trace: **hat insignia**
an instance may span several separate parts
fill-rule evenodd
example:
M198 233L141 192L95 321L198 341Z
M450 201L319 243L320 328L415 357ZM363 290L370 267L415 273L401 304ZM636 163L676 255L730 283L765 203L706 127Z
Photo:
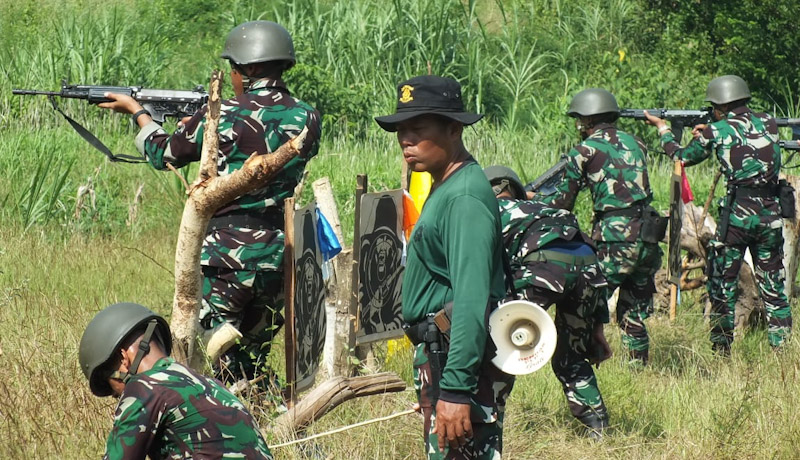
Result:
M403 103L407 103L413 100L412 93L414 89L411 85L405 85L400 89L401 95L399 99L399 102Z

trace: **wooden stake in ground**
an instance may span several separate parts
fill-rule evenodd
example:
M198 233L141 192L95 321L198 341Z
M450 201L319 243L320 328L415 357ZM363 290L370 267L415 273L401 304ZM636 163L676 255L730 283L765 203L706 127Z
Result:
M295 357L296 353L295 344L296 340L294 299L295 295L295 274L294 251L294 198L287 198L284 202L285 209L284 252L284 285L285 345L286 379L287 383L286 392L286 399L287 407L292 408L296 404L297 398L295 389L296 381L296 366Z
M680 284L681 273L680 246L682 203L681 191L682 185L682 166L681 161L675 161L671 184L668 257L668 280L670 284L669 318L673 321L676 317L676 311L678 292Z
M197 332L197 319L201 298L200 256L207 225L214 212L223 205L242 195L264 186L293 158L298 155L303 146L307 133L306 129L271 154L251 156L240 169L228 175L217 176L218 129L221 101L222 72L217 70L212 73L200 165L198 177L190 187L181 222L175 256L175 289L171 321L173 340L172 354L178 361L197 369L203 364L202 354L194 352Z
M357 179L354 231L352 269L352 278L351 295L349 307L350 321L350 327L348 331L348 352L355 355L356 359L363 360L367 354L363 350L359 351L356 346L356 334L358 322L359 268L360 246L360 218L361 198L366 193L368 185L368 179L366 175L360 174ZM355 372L355 366L351 362L351 374Z
M352 263L352 253L350 249L345 247L337 206L330 181L326 176L312 182L313 193L319 209L329 222L338 240L343 247L341 252L328 263L329 271L326 283L327 294L326 299L326 309L327 327L322 366L328 378L341 375L348 375L349 364L347 351L350 321L349 316L349 302L351 289Z

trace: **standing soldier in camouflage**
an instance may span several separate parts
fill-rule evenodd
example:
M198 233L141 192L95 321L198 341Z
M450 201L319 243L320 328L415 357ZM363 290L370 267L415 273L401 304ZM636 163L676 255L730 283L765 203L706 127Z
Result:
M79 362L93 394L103 397L112 395L119 398L112 429L108 438L104 459L129 459L202 458L273 459L253 417L236 397L217 381L199 374L170 358L171 344L170 330L165 320L144 306L131 303L118 303L110 306L97 314L88 325L80 341Z
M607 304L606 282L598 265L592 240L580 231L576 217L568 211L525 200L526 193L517 174L507 166L490 166L484 170L499 203L504 245L508 254L517 292L525 299L546 308L556 303L555 323L558 335L556 349L551 361L553 371L561 383L571 412L587 428L589 437L599 438L608 426L609 418L591 364L597 364L609 358L612 353L604 335L603 326L610 320Z
M203 306L200 313L200 324L208 337L228 323L244 334L239 343L222 355L219 363L213 363L217 377L226 382L252 378L264 366L272 339L283 322L280 311L283 305L282 265L284 242L284 199L291 196L302 175L307 161L317 153L320 133L320 115L313 107L291 96L282 79L282 73L296 63L290 34L281 25L268 21L253 21L238 26L229 33L222 56L230 62L234 98L222 102L219 130L219 175L229 174L241 168L248 157L254 154L269 154L308 126L308 137L299 156L294 159L266 186L236 199L219 209L209 223L201 259L203 274ZM141 129L136 138L136 147L155 168L179 167L200 159L206 107L187 119L172 136L154 122L136 101L127 96L107 94L114 102L100 104L101 107L132 114Z
M589 189L593 198L594 223L591 236L597 245L599 261L611 292L619 288L616 318L622 333L622 343L634 365L646 365L649 358L649 338L644 322L652 311L655 288L654 275L661 265L662 252L657 243L657 238L649 238L650 221L652 194L649 183L646 158L646 149L642 141L633 136L619 130L614 126L620 111L615 97L607 90L591 88L579 92L571 102L567 115L576 118L576 125L583 141L568 152L564 179L553 194L545 196L537 195L538 200L555 207L572 210L579 192L585 188Z
M497 459L502 451L502 429L504 408L514 380L491 364L493 346L488 333L488 316L504 296L500 223L497 201L481 168L464 146L462 138L463 128L482 119L482 114L465 112L459 83L453 79L427 75L413 78L398 85L396 114L375 118L382 128L397 135L404 159L412 171L428 171L435 182L410 238L402 288L404 329L416 348L413 373L419 404L423 413L426 452L429 459Z
M670 158L683 160L688 166L700 163L714 154L719 162L719 167L727 181L727 192L720 202L720 221L715 235L709 246L707 271L708 277L707 287L712 304L711 321L711 339L714 350L724 355L729 355L734 335L734 315L737 296L737 280L745 251L749 248L755 263L755 272L761 298L765 303L768 322L768 339L771 346L780 348L790 335L792 324L791 310L784 291L785 275L783 264L782 209L785 205L779 202L781 155L777 124L773 117L766 113L753 112L747 105L751 95L745 81L738 76L726 75L712 80L707 87L706 101L712 102L714 123L697 125L692 132L694 138L685 148L681 148L665 121L646 113L649 124L657 126L665 152ZM786 207L793 210L793 203Z

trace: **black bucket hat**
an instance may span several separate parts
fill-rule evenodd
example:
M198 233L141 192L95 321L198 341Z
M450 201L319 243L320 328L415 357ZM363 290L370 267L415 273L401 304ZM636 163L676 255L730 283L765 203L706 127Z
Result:
M459 122L465 125L471 125L480 120L484 115L464 111L464 108L460 84L455 80L451 78L429 75L425 75L412 78L397 85L398 99L396 113L390 115L375 117L376 122L385 130L391 132L397 131L397 124L421 115L433 114L445 117Z

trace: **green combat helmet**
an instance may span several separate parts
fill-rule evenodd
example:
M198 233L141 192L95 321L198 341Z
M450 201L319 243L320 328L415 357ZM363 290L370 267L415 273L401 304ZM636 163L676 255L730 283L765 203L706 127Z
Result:
M484 173L492 186L494 192L496 196L508 187L515 199L526 199L526 193L523 185L517 174L512 169L505 166L497 165L493 165L484 169Z
M296 61L292 38L287 30L282 26L274 22L261 20L243 23L235 28L228 34L221 57L229 60L240 66L250 64L271 61L286 61L290 63L288 68L294 65Z
M581 91L573 97L567 115L574 118L581 117L587 117L595 115L610 113L620 114L620 110L614 95L606 90L598 88L590 88Z
M121 347L123 342L130 334L143 326L147 326L143 339L140 343L139 349L127 375L122 375L118 377L124 381L137 372L140 361L149 351L150 340L153 333L157 334L165 348L164 352L168 355L171 351L171 337L168 324L163 318L144 306L133 303L117 303L106 308L98 313L91 321L84 332L79 346L79 360L82 371L88 380L92 393L98 396L107 396L112 394L112 390L105 379L98 375L98 371L112 356Z
M715 78L708 84L705 101L718 105L722 105L741 100L749 99L751 96L747 83L740 77L733 75L727 75Z

